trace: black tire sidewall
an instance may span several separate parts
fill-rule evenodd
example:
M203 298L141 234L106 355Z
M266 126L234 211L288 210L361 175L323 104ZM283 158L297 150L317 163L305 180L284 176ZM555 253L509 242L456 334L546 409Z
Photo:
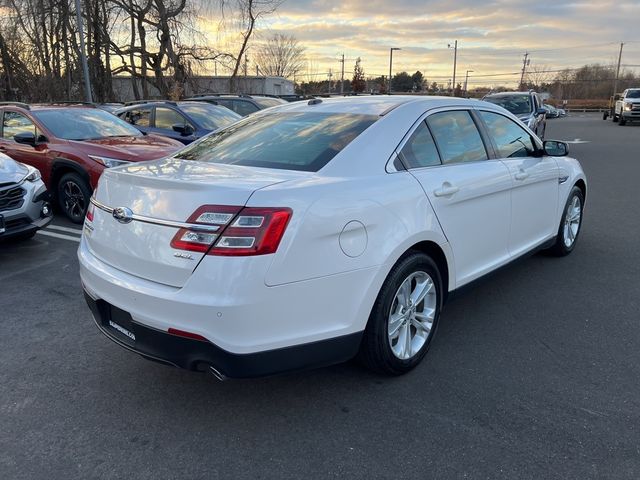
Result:
M399 260L389 274L380 291L370 317L366 332L375 343L376 361L382 368L377 368L392 374L402 374L414 368L425 356L435 335L443 302L443 288L441 276L435 263L429 256L421 252L410 252ZM397 291L403 281L412 273L417 271L423 271L429 275L434 283L436 290L437 302L433 325L430 333L425 343L419 352L411 358L406 360L400 359L394 355L388 337L388 327L389 313Z
M91 191L85 180L81 176L76 173L67 173L62 176L58 182L56 189L57 198L59 207L68 219L75 223L82 223L88 207L91 195ZM83 214L79 217L73 217L66 211L64 201L65 196L63 190L64 184L68 182L73 182L78 186L84 197L85 208Z
M567 255L572 252L576 245L581 233L584 214L584 196L580 188L574 186L571 191L568 197L563 210L562 216L558 230L558 234L556 242L556 252L562 255ZM579 197L581 204L581 212L578 230L575 238L570 247L567 247L564 242L564 222L572 201L575 196Z

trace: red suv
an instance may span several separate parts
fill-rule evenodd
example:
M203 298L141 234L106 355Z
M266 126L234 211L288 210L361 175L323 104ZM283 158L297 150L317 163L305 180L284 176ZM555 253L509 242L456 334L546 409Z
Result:
M142 133L134 127L115 116L100 109L86 106L52 105L29 105L17 103L1 103L0 108L2 119L0 127L0 151L16 160L39 169L45 183L63 211L73 222L79 223L83 221L92 191L104 169L131 162L157 159L171 154L183 145L179 142L168 138Z

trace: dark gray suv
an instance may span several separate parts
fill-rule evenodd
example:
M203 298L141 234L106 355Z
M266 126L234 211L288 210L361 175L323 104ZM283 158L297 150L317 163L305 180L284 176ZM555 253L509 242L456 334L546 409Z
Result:
M504 108L513 114L533 131L539 138L543 139L546 131L546 111L538 94L532 90L527 92L506 92L491 94L484 97L483 100L500 106Z

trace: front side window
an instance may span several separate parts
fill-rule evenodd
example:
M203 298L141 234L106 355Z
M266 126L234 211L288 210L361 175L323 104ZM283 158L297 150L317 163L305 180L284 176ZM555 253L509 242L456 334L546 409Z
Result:
M13 140L14 136L21 133L33 133L36 137L36 128L29 118L17 112L5 111L3 118L3 139Z
M432 136L424 121L422 121L401 150L402 161L407 169L427 167L441 164L438 152Z
M429 116L427 122L432 133L437 143L443 164L479 161L488 159L487 153L483 142L479 132L469 112L461 110L436 113Z
M354 139L380 117L372 115L348 114L333 114L314 112L288 112L248 117L224 129L214 133L190 145L175 155L176 158L206 162L316 172L325 165Z
M179 113L172 109L164 107L156 107L155 114L155 128L161 129L172 130L173 125L186 125L187 123L185 118Z
M490 135L493 139L497 147L499 156L502 158L526 157L535 155L536 149L531 137L526 131L513 121L500 114L484 111L480 111L480 116L484 121Z

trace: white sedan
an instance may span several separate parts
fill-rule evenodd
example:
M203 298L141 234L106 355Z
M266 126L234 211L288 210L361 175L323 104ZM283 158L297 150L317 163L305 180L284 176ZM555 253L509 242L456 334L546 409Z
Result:
M111 341L151 359L190 369L210 371L219 377L250 377L341 362L358 355L367 366L382 373L403 374L417 365L427 352L449 293L529 252L542 248L563 256L573 251L580 231L587 186L579 161L567 157L567 144L555 141L542 142L507 111L489 103L453 98L392 96L317 100L288 104L260 112L206 137L165 159L105 170L91 201L78 254L85 296L98 327Z

